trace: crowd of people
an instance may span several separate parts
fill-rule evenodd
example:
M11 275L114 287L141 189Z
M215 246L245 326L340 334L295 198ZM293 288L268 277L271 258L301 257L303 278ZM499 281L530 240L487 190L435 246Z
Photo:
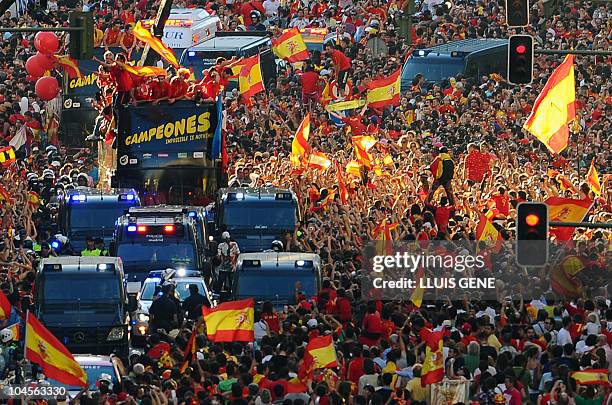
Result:
M503 6L496 2L465 0L445 3L433 0L418 3L411 46L399 37L399 15L406 2L352 1L283 2L274 0L195 3L181 0L175 6L201 6L220 17L220 30L268 30L276 36L282 27L325 27L338 32L337 40L299 68L280 64L277 83L271 83L248 104L235 93L224 98L230 184L288 186L299 196L304 215L294 234L282 241L285 251L317 252L323 260L323 288L317 297L299 297L281 313L267 303L256 311L256 340L252 343L213 344L201 333L196 340L197 352L186 369L181 367L191 331L201 323L195 310L173 318L169 333L151 335L146 353L132 355L126 365L129 375L120 385L100 380L98 393L81 396L80 403L139 404L427 404L427 390L420 382L425 349L420 334L422 328L444 329L444 377L466 384L469 399L480 404L612 404L610 384L580 385L569 376L574 370L612 370L611 239L610 231L577 229L575 251L597 266L595 289L574 300L553 299L547 279L530 273L522 286L524 294L490 300L425 301L420 309L406 297L386 302L361 300L360 275L362 249L383 224L398 224L389 231L395 241L473 240L482 214L487 214L505 241L513 241L515 208L519 201L542 201L554 196L594 201L586 219L596 222L612 221L610 129L612 117L611 57L575 57L577 119L566 151L553 157L541 143L521 129L548 77L561 60L558 56L536 56L533 84L512 87L499 74L473 80L459 75L433 86L417 75L398 105L379 111L365 108L343 117L333 116L323 109L325 81L340 83L337 98L347 100L363 98L369 81L390 76L414 49L470 38L506 38L516 31L505 26ZM16 308L10 319L0 322L0 329L17 321L17 311L30 309L37 260L55 254L49 244L56 209L49 204L58 189L97 184L97 158L87 149L71 150L62 145L58 103L38 101L24 66L27 58L35 52L31 35L5 33L0 40L0 141L4 147L22 130L28 139L17 152L17 160L2 170L0 264L3 290ZM20 14L0 17L2 27L66 24L68 10L91 10L96 18L96 44L124 47L121 55L106 54L102 64L100 109L110 118L120 104L188 98L213 99L232 73L227 60L209 71L199 83L190 82L190 72L180 69L170 75L136 83L120 69L138 43L130 35L131 24L155 14L159 1L63 1L46 0ZM567 1L551 18L544 18L544 1L532 2L530 25L524 29L542 48L610 50L612 40L612 8L610 3ZM332 334L339 362L336 368L318 370L305 392L291 392L309 338ZM290 158L292 139L307 110L311 115L310 147L334 161L330 169L297 171ZM350 136L371 135L376 139L371 170L345 170L355 160ZM3 341L4 378L23 362L19 344ZM591 162L598 168L603 194L595 195L584 180ZM454 168L435 179L429 168L436 156L452 160ZM337 171L341 171L348 188L348 202L343 205ZM443 187L430 193L435 180Z

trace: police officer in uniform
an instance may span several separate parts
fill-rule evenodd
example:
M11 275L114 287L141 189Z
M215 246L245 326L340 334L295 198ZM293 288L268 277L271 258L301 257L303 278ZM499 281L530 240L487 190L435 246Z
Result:
M81 256L100 256L101 254L101 250L96 248L94 239L90 236L86 236L86 248L81 251Z
M108 249L105 248L105 244L103 239L101 238L96 238L94 242L95 244L95 248L99 250L100 250L100 256L109 256L109 254Z

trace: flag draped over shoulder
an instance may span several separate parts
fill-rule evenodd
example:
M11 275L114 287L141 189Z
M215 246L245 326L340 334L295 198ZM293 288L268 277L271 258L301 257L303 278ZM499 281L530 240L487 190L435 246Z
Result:
M73 386L86 387L88 384L87 379L87 375L72 355L58 339L49 331L29 312L26 319L25 350L25 358L39 365L43 373L46 377L67 385Z
M586 179L587 183L592 191L597 195L601 195L602 191L602 189L601 184L599 180L599 176L594 164L594 159L593 159L590 166Z
M306 347L303 360L298 373L299 378L303 381L311 377L314 370L321 368L332 368L338 365L335 349L333 343L332 335L326 335L311 339Z
M558 197L550 197L544 202L548 205L549 215L549 221L568 222L580 222L585 218L593 203L590 199L585 199L581 200ZM555 236L557 240L561 240L565 241L570 240L575 229L574 227L550 227L549 231L551 235Z
M309 137L310 133L310 114L308 113L304 118L298 128L295 134L294 138L292 142L292 149L291 154L298 157L306 154L310 149L308 142Z
M73 58L67 55L54 55L54 58L57 64L64 68L65 73L67 74L70 79L79 78L83 77L83 76L78 66L78 62Z
M197 333L197 328L193 328L192 333L188 341L186 348L185 347L183 362L180 368L180 371L183 372L186 370L190 362L196 358L196 349L197 349L195 340Z
M239 90L245 99L249 99L256 94L264 90L264 85L261 71L260 58L259 54L252 57L241 60L242 68L239 74Z
M383 108L386 106L394 106L399 104L400 98L401 70L400 68L396 72L392 73L389 77L372 81L368 83L367 102L369 107L374 108Z
M254 299L245 299L247 300L233 301L223 303L214 308L202 307L204 321L206 325L208 338L214 342L227 342L238 341L249 342L254 340Z
M550 274L551 287L554 292L567 298L574 298L582 296L582 286L579 280L574 277L585 268L585 264L581 258L577 256L569 256L564 258L561 262L552 267Z
M576 104L574 70L574 55L567 55L564 61L554 71L536 100L532 110L523 127L539 140L544 143L551 153L558 154L566 148L568 144L570 122L576 118Z
M443 345L442 341L444 331L434 332L426 328L422 328L420 333L421 339L426 343L426 350L425 357L421 371L421 386L423 387L443 380L444 376Z
M8 299L2 291L0 291L0 320L4 320L9 319L11 313L12 307Z
M143 42L148 45L156 52L165 60L169 63L176 68L178 68L179 64L173 51L162 42L162 40L154 36L149 29L143 27L139 20L133 28L133 33L135 38Z
M608 379L609 369L591 369L589 370L575 371L570 373L570 377L574 379L578 384L585 385L596 385L603 384L605 385L609 383Z
M307 59L309 55L304 39L297 28L293 28L286 31L276 39L272 39L273 49L274 53L281 59L284 59L291 63L302 61Z

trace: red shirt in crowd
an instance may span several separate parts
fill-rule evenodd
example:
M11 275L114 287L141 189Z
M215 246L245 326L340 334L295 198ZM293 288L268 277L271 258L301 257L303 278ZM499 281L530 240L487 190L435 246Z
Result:
M508 195L504 194L505 195L496 195L491 198L495 202L496 208L500 214L507 216L509 215L510 204Z
M149 83L151 94L151 98L155 100L158 99L170 96L170 85L166 80L159 81L155 80Z
M331 58L338 71L345 71L351 68L351 59L345 55L342 51L335 49L334 49L330 52L331 54Z
M362 123L362 117L359 115L352 117L346 117L342 118L342 122L350 126L352 135L355 136L361 136L366 134L367 130L367 126Z
M490 157L488 154L484 154L478 151L470 151L467 156L465 162L467 173L467 179L477 182L481 182L490 169Z
M348 380L356 384L359 382L359 378L364 374L364 358L360 356L360 357L353 359L350 363L348 369L348 374L347 376Z
M117 85L117 92L128 92L132 89L134 85L131 74L120 66L118 65L113 65L110 69L110 73L111 77Z
M306 72L302 74L301 78L302 86L302 94L309 94L318 93L320 90L318 83L319 81L319 74L316 72L311 70Z
M270 331L278 334L280 331L280 323L278 315L275 313L270 314L266 313L262 313L261 318L262 319L267 323L269 328L270 328Z

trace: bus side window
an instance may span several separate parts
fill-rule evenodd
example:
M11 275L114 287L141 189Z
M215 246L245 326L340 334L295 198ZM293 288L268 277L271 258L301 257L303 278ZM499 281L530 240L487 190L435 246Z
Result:
M479 75L478 69L478 65L475 60L471 60L467 62L467 65L465 71L465 75L468 77L472 77L477 78Z

